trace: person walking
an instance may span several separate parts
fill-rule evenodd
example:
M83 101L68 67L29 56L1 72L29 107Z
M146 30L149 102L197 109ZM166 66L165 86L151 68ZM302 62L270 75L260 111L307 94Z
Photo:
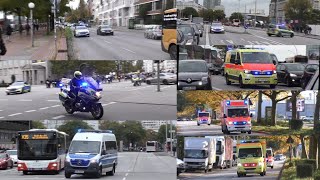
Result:
M2 28L0 25L0 56L1 56L5 55L7 51L6 48L5 43L3 41L2 34L3 30L2 32Z
M28 24L26 24L26 29L27 35L29 35L30 29L30 25Z
M10 24L8 24L6 29L7 41L10 42L12 41L10 41L10 37L12 34L13 30Z

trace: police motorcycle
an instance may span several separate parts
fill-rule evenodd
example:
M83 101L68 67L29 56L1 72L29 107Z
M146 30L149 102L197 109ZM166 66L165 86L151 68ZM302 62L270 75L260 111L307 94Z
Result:
M137 76L133 76L132 78L133 86L141 86L141 81L140 77L136 75Z
M104 113L103 107L99 101L102 97L101 93L102 89L100 88L98 83L91 77L87 78L86 76L81 84L80 89L78 93L78 99L75 94L72 93L62 85L58 85L61 87L60 88L59 98L68 114L72 114L77 111L82 112L90 112L94 118L95 119L101 119Z

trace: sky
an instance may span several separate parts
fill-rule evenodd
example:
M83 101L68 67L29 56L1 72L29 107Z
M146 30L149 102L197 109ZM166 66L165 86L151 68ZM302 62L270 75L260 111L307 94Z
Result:
M221 0L221 6L222 4L225 8L225 13L228 18L232 13L233 12L238 12L239 10L239 1L240 3L240 12L244 12L245 10L245 5L246 7L247 12L249 12L249 9L254 9L255 7L255 1L257 1L257 9L264 9L265 13L265 15L269 15L269 8L270 0Z
M285 58L290 57L292 57L296 55L306 55L306 46L304 45L267 45L253 45L254 48L263 48L269 52L275 54L280 62L285 61ZM246 46L249 47L253 47L250 45Z
M72 9L76 9L77 8L80 1L81 0L72 0L68 3L70 4L70 8Z

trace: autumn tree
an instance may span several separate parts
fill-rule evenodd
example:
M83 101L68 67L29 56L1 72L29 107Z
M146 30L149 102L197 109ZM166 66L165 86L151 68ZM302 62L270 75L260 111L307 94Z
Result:
M285 15L286 18L288 19L295 20L299 20L300 25L303 21L305 25L305 23L308 19L310 13L312 9L312 6L309 0L291 0L287 1L284 7Z

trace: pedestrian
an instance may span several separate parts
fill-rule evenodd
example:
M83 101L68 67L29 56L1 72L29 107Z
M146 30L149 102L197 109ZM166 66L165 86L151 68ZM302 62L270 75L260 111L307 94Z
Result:
M0 26L0 54L1 56L5 55L7 51L5 45L4 41L3 43L2 33L2 29Z
M30 29L30 25L28 24L26 24L26 27L27 35L29 35Z
M12 41L10 41L10 37L11 35L13 30L10 24L8 24L6 29L7 41L10 42Z
M308 33L311 34L312 29L309 25L308 28Z
M19 26L19 32L21 36L23 32L23 27L21 23Z

